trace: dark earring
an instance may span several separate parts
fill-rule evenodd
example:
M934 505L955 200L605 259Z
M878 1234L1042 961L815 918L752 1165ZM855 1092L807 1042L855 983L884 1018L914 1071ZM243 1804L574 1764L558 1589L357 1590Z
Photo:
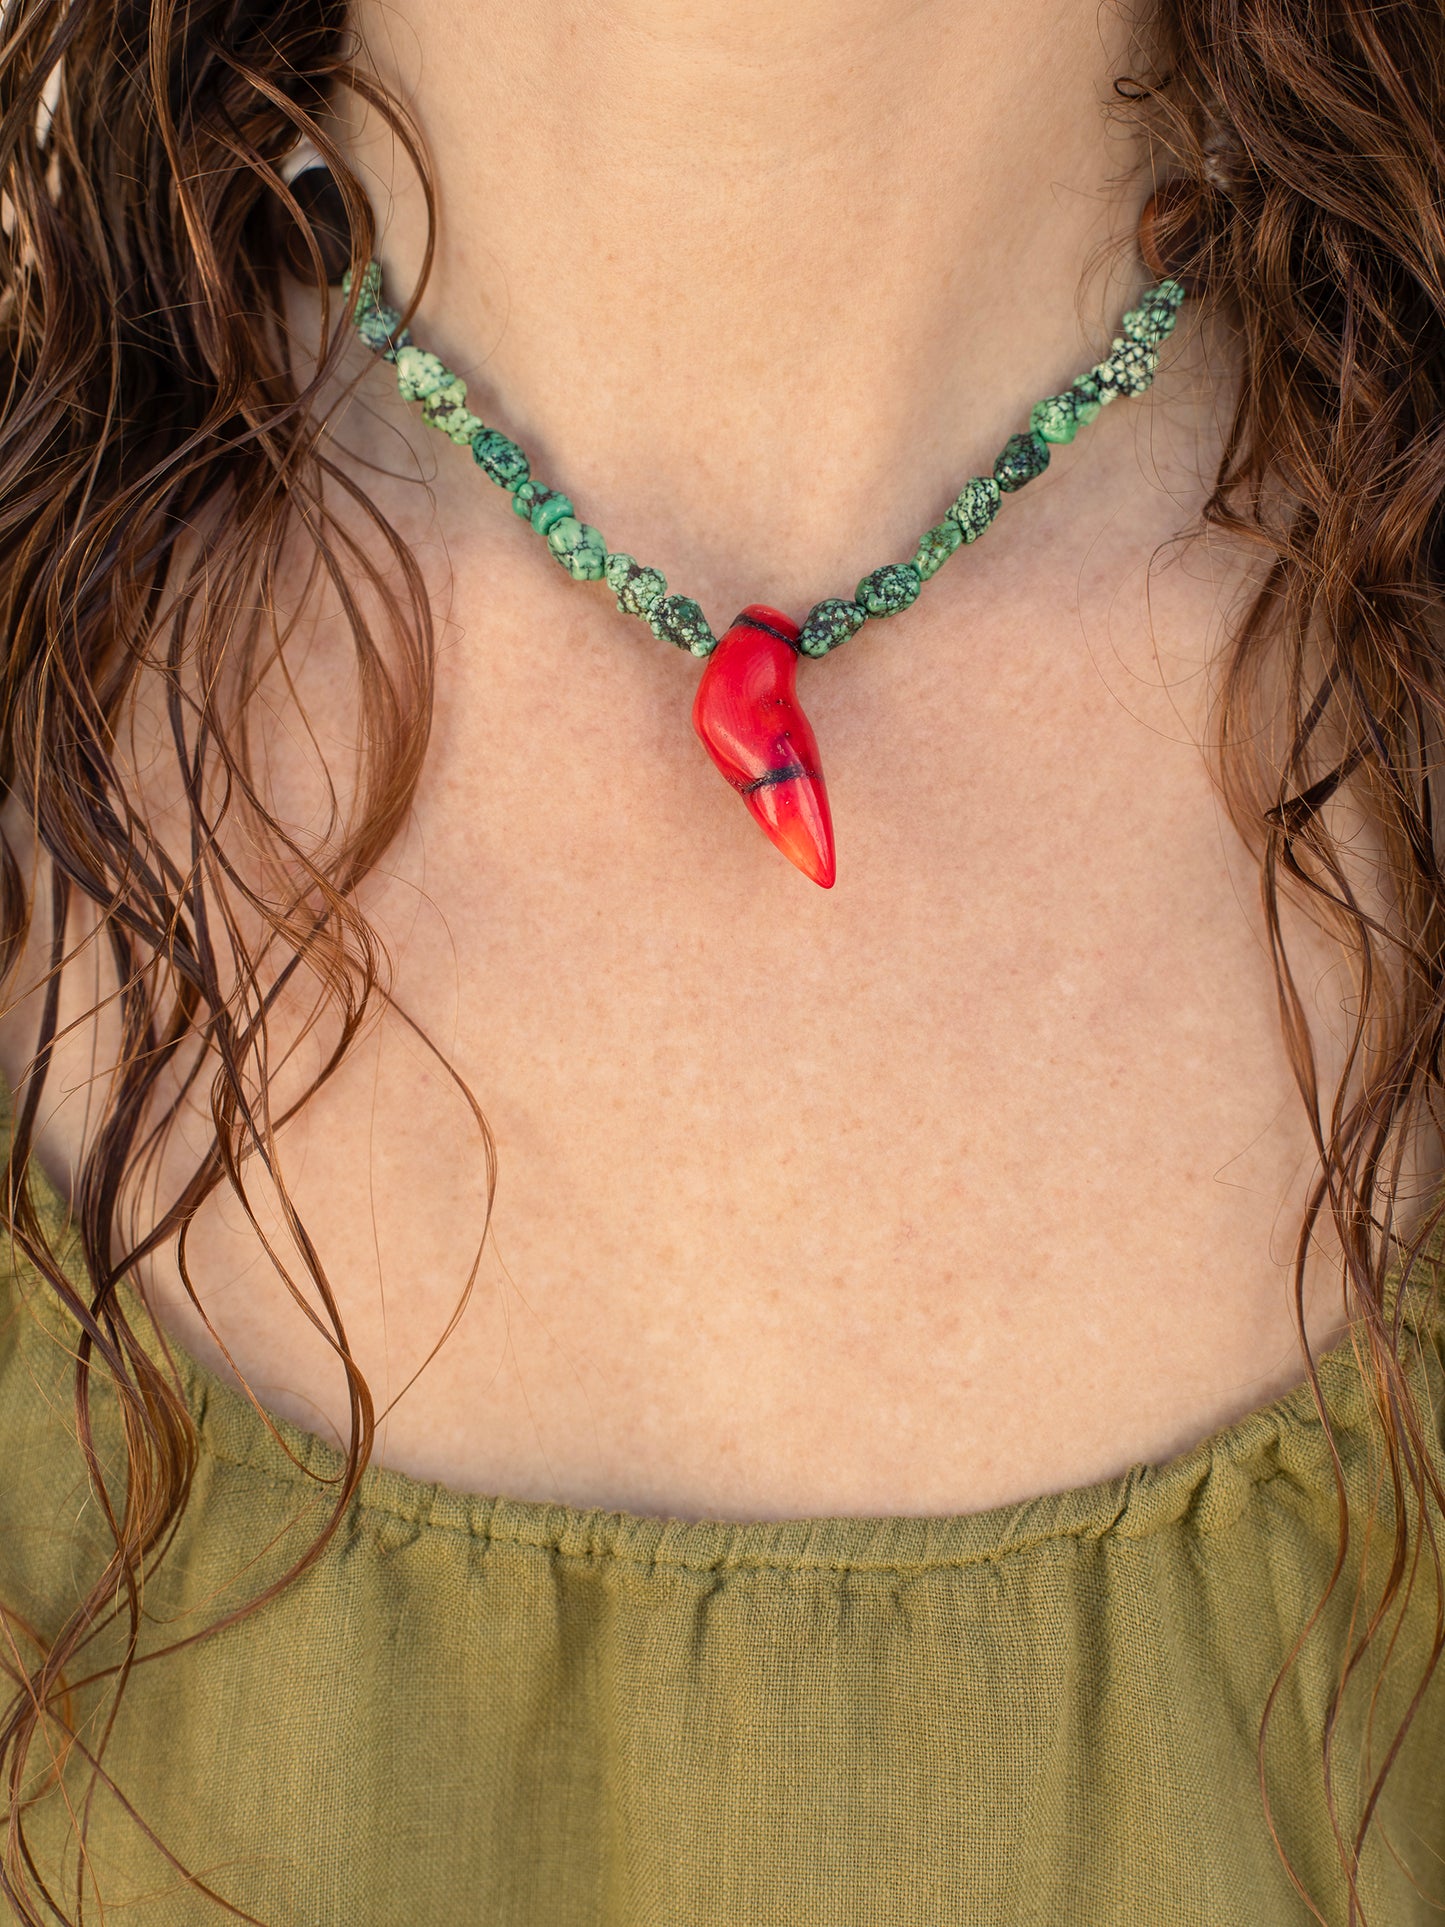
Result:
M307 167L290 182L290 190L308 226L321 261L324 280L331 285L339 282L351 260L350 232L344 202L331 170L322 163ZM281 245L282 262L297 279L311 286L317 285L316 270L303 233L294 221L287 219Z
M1214 218L1216 193L1208 184L1178 176L1161 184L1148 200L1139 222L1139 248L1145 264L1157 278L1178 280L1191 296L1204 292L1210 280L1210 264L1215 228Z

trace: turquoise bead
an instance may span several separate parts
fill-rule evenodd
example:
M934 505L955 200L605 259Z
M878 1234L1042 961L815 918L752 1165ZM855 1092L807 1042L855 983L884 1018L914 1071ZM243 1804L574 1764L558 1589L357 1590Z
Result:
M1092 371L1100 387L1100 399L1106 402L1120 395L1136 395L1145 391L1153 381L1158 365L1158 349L1142 342L1121 336L1115 339L1110 355Z
M956 521L946 516L940 524L928 530L920 540L913 562L922 580L927 581L935 575L949 557L962 544L962 533Z
M399 395L406 401L423 401L455 379L439 357L414 345L399 349L395 359Z
M382 272L380 262L372 258L364 267L360 281L357 285L357 312L376 306L379 302L382 288ZM340 286L343 299L347 299L352 292L353 278L349 265L343 272Z
M1146 299L1139 307L1126 312L1122 320L1121 331L1124 337L1152 346L1157 344L1164 330L1162 323L1162 311L1154 306ZM1169 314L1172 321L1172 309Z
M1121 334L1149 346L1157 346L1172 330L1176 323L1180 304L1185 297L1181 283L1166 281L1146 291L1138 306L1124 315Z
M868 613L857 601L829 598L813 606L802 624L798 639L799 650L812 657L821 657L853 636L865 623Z
M1064 394L1047 398L1035 404L1030 416L1030 430L1048 443L1057 445L1072 443L1079 425L1071 395Z
M599 531L570 515L552 521L546 532L547 547L575 580L598 580L602 579L607 554L604 541Z
M1097 389L1099 401L1103 405L1108 405L1117 399L1121 390L1107 359L1098 364L1090 371L1092 379Z
M1033 431L1010 438L994 464L994 478L1002 491L1009 492L1016 491L1043 472L1048 465L1050 457L1049 444Z
M545 537L555 524L564 519L575 517L575 511L571 501L564 493L550 491L534 499L530 515L531 527Z
M918 567L911 561L905 563L884 565L861 580L855 593L856 601L870 617L881 618L901 612L916 600L922 585L922 579Z
M949 517L958 523L964 543L973 543L990 526L1001 506L1001 493L997 481L992 476L971 478L948 511Z
M515 489L528 478L529 470L528 459L520 447L498 431L484 427L474 435L471 446L474 458L485 474L495 483L504 488Z
M701 608L694 600L680 595L664 596L655 606L649 620L649 625L656 636L700 657L708 656L716 646L716 640Z
M537 511L552 499L560 500L564 505L558 514L573 514L573 506L567 497L534 479L527 479L516 486L512 496L513 512L536 525L533 519Z
M367 347L391 361L395 360L396 352L402 347L411 345L410 330L399 330L400 312L381 301L382 286L380 263L371 260L367 265L357 286L357 295L352 316L358 333ZM352 284L350 268L343 272L341 287L343 299L349 299Z
M377 306L357 313L355 327L366 346L375 353L384 354L394 360L395 350L406 343L398 333L401 312L388 306Z
M1103 399L1100 386L1092 373L1081 377L1074 383L1070 391L1077 420L1082 425L1087 425L1096 420L1101 411Z
M451 413L445 421L438 424L450 439L459 446L470 447L482 425L480 418L463 407Z
M433 421L439 413L443 414L461 405L465 400L467 392L467 384L460 378L452 376L440 386L430 390L422 400L420 412L423 418L429 422Z
M666 579L660 571L640 564L630 554L614 553L607 556L604 570L605 580L616 597L619 610L625 614L646 618L667 593Z
M482 425L480 419L465 408L466 382L454 379L422 401L420 412L425 421L459 443L469 444Z

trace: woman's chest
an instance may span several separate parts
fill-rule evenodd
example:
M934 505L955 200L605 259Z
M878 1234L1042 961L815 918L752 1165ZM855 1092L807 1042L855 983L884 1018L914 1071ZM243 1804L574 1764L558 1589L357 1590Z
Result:
M287 1184L338 1293L349 1344L384 1405L424 1363L467 1282L486 1210L484 1141L444 1062L472 1091L496 1149L496 1195L466 1314L384 1425L382 1458L462 1487L682 1514L964 1511L1111 1475L1136 1459L1163 1459L1299 1379L1288 1272L1313 1161L1310 1132L1281 1036L1255 865L1224 821L1197 742L1197 692L1154 688L1034 618L1013 657L998 626L923 640L913 654L808 665L800 681L822 745L839 845L838 885L821 892L771 850L689 735L687 661L603 653L586 631L542 630L530 659L517 647L458 661L414 822L367 902L393 958L399 1006L287 1130ZM191 1253L235 1356L264 1399L305 1423L345 1422L340 1370L297 1315L234 1206L205 1215ZM1301 926L1292 930L1298 972L1316 1003L1326 1073L1342 1030L1333 954ZM157 1278L180 1335L214 1358L178 1289ZM1338 1331L1338 1294L1321 1287L1309 1303L1317 1343Z

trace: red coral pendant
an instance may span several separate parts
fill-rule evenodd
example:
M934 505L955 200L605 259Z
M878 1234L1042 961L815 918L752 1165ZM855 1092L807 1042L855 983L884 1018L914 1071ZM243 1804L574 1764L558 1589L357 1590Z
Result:
M692 714L694 728L720 772L741 795L749 811L775 846L810 879L828 889L835 880L834 842L828 801L814 731L795 697L798 627L782 614L764 605L749 605L739 615L709 657L697 691Z

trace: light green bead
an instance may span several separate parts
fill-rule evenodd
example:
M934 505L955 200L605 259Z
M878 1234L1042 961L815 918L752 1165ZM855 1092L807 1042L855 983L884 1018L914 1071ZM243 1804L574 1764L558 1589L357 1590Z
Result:
M658 570L641 565L630 555L620 552L607 555L604 572L605 580L617 599L617 606L622 613L647 618L668 591L665 576Z
M1046 398L1035 404L1030 416L1030 430L1048 443L1058 445L1072 443L1079 425L1071 396L1066 394Z
M868 613L857 601L831 598L818 603L810 610L801 627L798 642L801 652L813 657L821 657L856 634L866 621Z
M470 447L483 425L479 417L462 407L451 414L444 423L438 424L446 435L457 445Z
M356 307L358 312L376 306L380 300L382 284L382 272L380 262L372 258L364 267L360 281L357 285L357 298ZM347 299L351 294L353 283L352 271L349 265L343 272L340 286L343 299Z
M564 516L552 522L546 533L547 547L575 580L600 580L603 576L607 552L600 532L572 516Z
M1090 372L1098 386L1100 402L1107 403L1122 395L1138 395L1149 387L1157 371L1158 357L1157 349L1121 336L1113 341L1111 353Z
M520 447L498 431L483 427L472 439L472 452L477 464L490 479L499 486L514 490L529 477L528 459Z
M716 646L716 640L701 608L694 600L680 595L670 595L663 598L656 604L649 619L649 625L656 636L700 657L708 656Z
M550 500L557 499L566 504L558 513L569 514L575 512L569 499L534 478L529 478L518 484L513 492L512 505L514 513L525 519L531 521L537 511Z
M454 377L441 387L433 391L421 401L420 411L423 421L447 434L452 435L454 424L464 419L474 424L461 439L468 441L481 425L480 420L465 409L467 383Z
M972 543L988 529L999 510L1002 498L998 484L992 476L971 478L948 511L949 517L958 523L964 543Z
M392 307L379 305L358 310L355 325L360 338L374 352L394 360L396 350L410 342L409 331L399 331L400 312Z
M575 509L569 498L561 492L547 492L544 496L535 500L530 515L531 527L545 537L558 522L575 516Z
M1114 342L1109 363L1122 394L1133 395L1143 393L1152 383L1158 370L1159 358L1157 345L1121 337Z
M946 516L940 524L928 530L920 540L913 562L922 580L927 581L935 575L947 559L962 544L962 533L956 521Z
M919 569L911 562L886 565L872 572L860 581L855 593L857 602L870 617L881 618L898 613L910 606L920 592L922 581Z
M420 413L429 422L437 412L460 406L466 400L467 384L461 378L452 376L438 387L430 389L422 400Z
M389 361L395 361L397 352L404 347L412 345L410 330L399 329L400 311L382 302L382 277L380 264L373 260L367 264L356 287L356 299L351 313L357 332L367 347ZM342 274L341 289L343 300L349 300L353 284L349 266Z
M1070 391L1073 401L1076 416L1081 426L1095 422L1101 412L1104 398L1100 385L1092 373L1081 377L1073 385Z
M1122 334L1129 339L1143 342L1148 345L1156 344L1160 336L1159 311L1146 303L1126 312L1121 323Z
M404 401L421 401L432 395L455 379L439 357L414 345L409 345L398 351L395 364L397 370L398 392Z

